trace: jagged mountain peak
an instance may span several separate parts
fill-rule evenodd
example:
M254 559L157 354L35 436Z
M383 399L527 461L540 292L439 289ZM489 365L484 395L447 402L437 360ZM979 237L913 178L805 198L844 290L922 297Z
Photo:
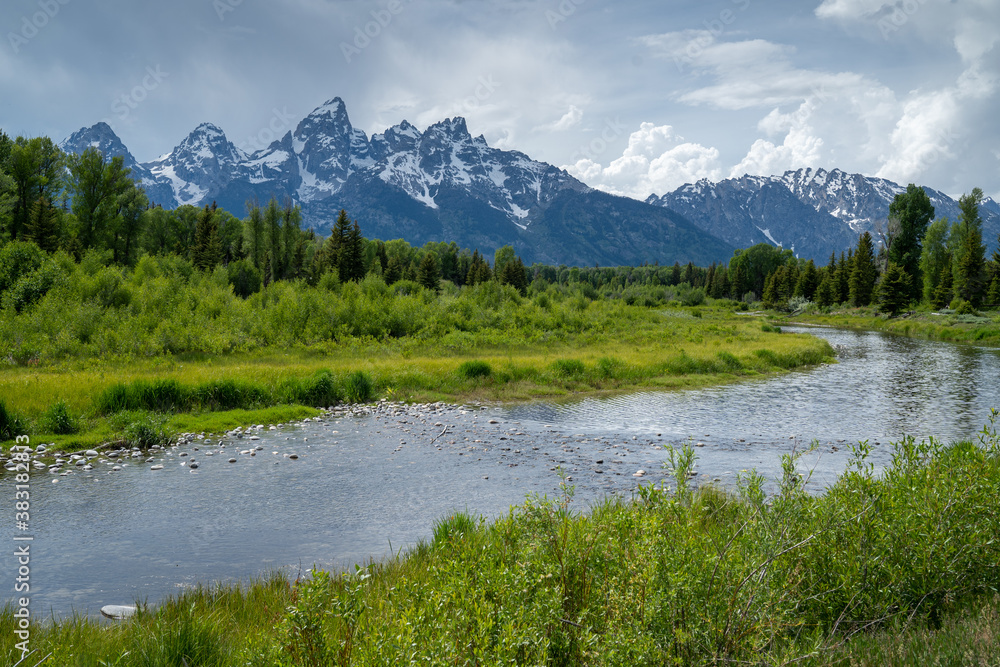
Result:
M142 170L139 164L109 124L101 120L92 126L78 130L61 142L59 146L64 152L79 154L92 147L98 149L106 158L117 157L122 157L124 166L139 175Z

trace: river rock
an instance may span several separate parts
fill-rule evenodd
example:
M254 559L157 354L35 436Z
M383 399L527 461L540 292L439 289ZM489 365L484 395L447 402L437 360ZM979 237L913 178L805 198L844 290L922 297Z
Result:
M99 455L99 453L95 450L86 450L85 455L88 457L95 457Z
M154 471L157 470L162 470L164 466L159 464L155 465L152 465L150 469Z
M116 605L106 605L101 608L101 614L110 619L117 620L124 620L130 618L136 614L137 610L136 606Z
M237 459L235 458L231 458L227 461L230 463L236 463L237 461Z

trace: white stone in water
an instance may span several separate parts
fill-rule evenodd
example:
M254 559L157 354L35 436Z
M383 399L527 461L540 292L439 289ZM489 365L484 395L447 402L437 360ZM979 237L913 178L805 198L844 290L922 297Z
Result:
M117 620L122 620L130 618L136 614L137 610L135 606L115 605L106 605L101 608L101 614L110 619Z
M235 458L231 458L227 461L230 463L236 463L237 461L237 459Z
M86 450L85 455L88 457L95 457L99 455L99 453L95 450Z
M161 470L163 469L163 465L158 464L156 465L151 466L151 470Z
M248 439L252 441L260 440L260 437L258 436L252 436Z

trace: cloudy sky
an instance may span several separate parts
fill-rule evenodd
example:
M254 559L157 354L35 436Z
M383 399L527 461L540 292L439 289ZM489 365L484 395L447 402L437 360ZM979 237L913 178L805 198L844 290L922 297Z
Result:
M290 129L311 110L336 95L344 99L354 125L372 134L406 119L421 128L448 117L464 115L473 134L483 134L491 144L561 166L592 186L636 197L662 193L699 178L717 180L746 173L771 174L801 167L835 168L928 185L957 195L977 187L1000 199L1000 2L993 0L459 0L4 0L0 9L0 127L10 135L47 135L59 141L83 126L106 119L141 162L166 153L202 121L217 123L234 143L249 151Z

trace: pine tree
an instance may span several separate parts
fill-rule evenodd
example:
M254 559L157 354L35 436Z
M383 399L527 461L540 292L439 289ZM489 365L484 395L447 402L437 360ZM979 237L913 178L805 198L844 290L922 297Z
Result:
M440 290L440 277L437 260L434 252L426 252L417 270L417 282L426 288L436 292Z
M823 307L828 307L834 305L837 297L835 283L835 279L831 277L830 273L826 272L821 281L816 291L815 298L817 304Z
M510 285L516 288L522 295L526 295L528 283L526 269L520 257L516 257L513 261L506 262L497 277L499 283Z
M986 305L993 307L1000 306L1000 271L995 272L986 296Z
M28 222L26 238L32 241L46 252L54 252L58 249L60 241L60 211L53 206L45 197L39 197L32 208Z
M385 270L383 274L383 278L387 285L391 285L401 280L403 272L401 261L398 255L394 254L388 259Z
M841 252L837 268L835 279L835 294L837 303L847 303L850 299L849 283L851 267L853 263L853 250L849 250L848 255L849 259L845 257L844 252Z
M216 206L214 201L212 207L205 205L196 225L195 234L195 240L192 250L192 262L196 268L205 271L212 271L221 261L221 245L218 233L217 223L215 214Z
M812 302L820 281L820 277L813 260L809 259L805 267L800 273L794 291L794 296L802 297Z
M292 278L297 277L298 271L296 265L296 250L299 246L301 215L300 207L292 204L291 199L287 199L282 212L282 266L284 270L283 278Z
M253 265L263 273L266 259L266 247L263 215L259 205L256 201L247 201L248 216L244 221L244 239L245 249Z
M361 233L358 223L355 221L351 226L341 250L338 263L339 273L342 281L359 281L363 279L365 274L364 265L364 238Z
M953 271L951 265L946 265L942 267L936 287L932 297L932 305L936 308L940 309L946 307L951 301L953 297Z
M982 243L982 222L979 212L979 206L983 198L982 190L975 187L970 195L963 195L958 202L962 212L960 224L962 241L959 255L954 262L954 278L953 291L956 297L967 301L974 306L978 305L982 299L983 276L985 265L985 247Z
M880 308L891 315L895 315L906 308L911 301L912 281L903 268L890 261L879 285L878 292L878 300Z
M851 303L856 307L868 306L872 300L873 292L877 278L877 273L875 262L874 249L870 233L866 231L860 236L858 248L854 255L849 284Z
M679 285L682 281L682 270L679 262L675 262L671 270L670 285L673 286Z

